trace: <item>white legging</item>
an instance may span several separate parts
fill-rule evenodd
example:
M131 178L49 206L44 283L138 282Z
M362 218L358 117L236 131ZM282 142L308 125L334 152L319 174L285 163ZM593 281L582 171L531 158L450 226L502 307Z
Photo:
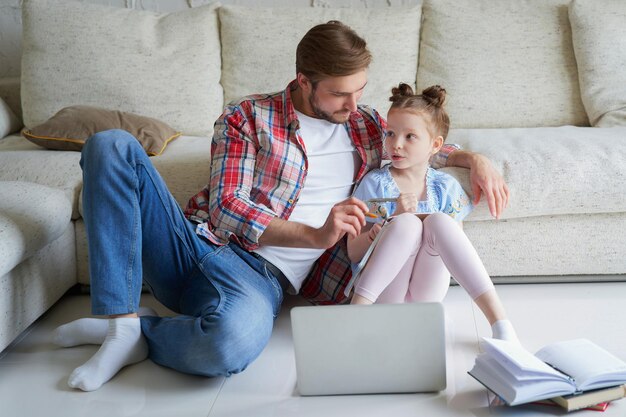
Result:
M402 214L394 218L381 231L382 235L355 287L355 293L376 303L396 303L426 301L441 301L447 292L451 274L473 299L494 288L490 278L473 246L463 231L451 217L442 213L434 213L426 217L423 221L413 214Z

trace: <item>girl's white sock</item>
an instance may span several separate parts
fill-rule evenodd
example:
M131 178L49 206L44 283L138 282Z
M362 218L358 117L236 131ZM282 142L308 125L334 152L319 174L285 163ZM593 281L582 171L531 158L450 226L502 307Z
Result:
M108 328L108 319L96 318L82 318L58 327L54 332L52 342L57 345L63 347L72 347L87 344L102 344L107 336ZM139 316L158 316L155 310L149 307L140 307L138 311Z
M503 320L498 320L491 326L492 330L492 337L496 339L505 340L517 343L519 343L518 337L512 324L507 318Z
M73 388L77 388L86 391L95 391L107 382L125 366L139 362L147 358L148 354L148 345L141 331L140 318L117 318L108 320L108 332L104 342L96 354L84 364L73 371L68 380L68 385Z

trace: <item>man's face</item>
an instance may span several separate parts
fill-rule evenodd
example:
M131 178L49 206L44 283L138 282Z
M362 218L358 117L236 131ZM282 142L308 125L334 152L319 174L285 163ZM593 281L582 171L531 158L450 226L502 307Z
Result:
M314 86L309 82L310 89L308 91L308 103L315 116L330 122L340 124L348 121L350 114L357 110L357 103L361 96L367 82L367 74L365 69L359 72L351 75L338 77L333 77L321 80Z

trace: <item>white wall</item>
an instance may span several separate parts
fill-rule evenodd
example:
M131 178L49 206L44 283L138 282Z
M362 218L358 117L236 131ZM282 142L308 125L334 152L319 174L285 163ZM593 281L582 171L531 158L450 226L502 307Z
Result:
M0 0L0 78L18 76L20 75L21 44L21 6L22 0ZM302 7L380 7L409 6L418 4L420 0L255 0L221 0L221 4L251 6ZM160 12L166 12L204 5L212 2L214 0L81 0L81 2L107 5L118 7L123 7Z

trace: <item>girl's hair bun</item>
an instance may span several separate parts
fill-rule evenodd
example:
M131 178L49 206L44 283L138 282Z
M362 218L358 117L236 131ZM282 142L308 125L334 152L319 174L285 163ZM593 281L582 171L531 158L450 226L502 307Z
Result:
M441 135L445 140L449 131L450 121L444 106L446 98L446 90L439 85L434 85L423 90L421 94L416 95L410 85L402 82L391 90L392 95L389 99L392 103L389 110L406 110L411 111L417 114L424 114L429 116L429 119L433 126L433 130L437 135Z
M400 83L397 87L393 87L391 91L392 95L389 99L392 103L399 102L406 98L414 96L414 92L410 85L404 83Z
M443 107L446 97L446 90L439 85L434 85L429 87L422 91L422 96L432 105L438 107Z

